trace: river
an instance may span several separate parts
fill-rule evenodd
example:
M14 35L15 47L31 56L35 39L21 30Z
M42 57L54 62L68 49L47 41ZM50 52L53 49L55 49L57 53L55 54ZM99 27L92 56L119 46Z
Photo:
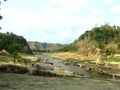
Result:
M77 72L84 73L85 71L85 70L77 66L69 65L65 65L65 62L61 60L57 59L54 59L50 57L42 55L34 55L37 56L39 59L40 57L43 61L47 61L46 60L51 63L53 63L53 66L56 67L63 69L64 71L73 72Z

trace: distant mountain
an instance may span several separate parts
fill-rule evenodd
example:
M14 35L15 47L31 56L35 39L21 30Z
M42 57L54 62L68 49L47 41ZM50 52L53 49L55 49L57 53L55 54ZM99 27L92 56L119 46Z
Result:
M55 51L56 50L64 47L68 45L67 44L63 44L53 43L44 43L32 41L28 41L28 44L32 50L36 50L45 51Z
M8 52L12 54L12 53L16 53L20 52L23 53L27 53L32 54L32 51L29 46L26 40L23 36L19 36L15 34L7 32L8 33L0 33L0 52L2 50L6 50Z

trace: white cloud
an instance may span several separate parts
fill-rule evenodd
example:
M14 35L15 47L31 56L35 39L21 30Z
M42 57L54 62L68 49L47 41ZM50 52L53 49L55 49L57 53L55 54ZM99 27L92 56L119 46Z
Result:
M33 11L29 11L26 9L19 8L21 9L15 8L3 8L3 12L2 12L7 21L9 21L10 25L8 26L6 30L10 29L14 32L18 34L24 35L26 37L30 40L30 39L34 39L43 41L47 41L47 40L52 42L51 40L55 41L56 42L66 42L71 39L72 41L75 37L76 39L80 33L84 31L82 31L74 29L73 31L73 27L75 28L79 26L80 24L83 25L88 24L88 21L92 20L88 18L86 19L82 19L81 21L81 17L76 12L80 11L81 10L83 5L85 4L85 0L56 0L51 0L51 3L55 3L54 4L59 3L61 6L61 8L57 8L53 6L52 5L52 4L46 4L42 6L42 12L40 11L42 13L36 13ZM32 29L30 28L34 29L32 31L28 31ZM40 36L40 38L39 38L35 36ZM97 20L95 19L94 19L95 21ZM30 34L30 38L29 36ZM56 39L57 38L59 39Z
M79 6L77 5L84 5L82 4L86 2L86 0L50 0L52 4L53 2L54 4L59 3L60 4L64 7L69 7L73 5L75 6L75 5Z
M71 12L75 13L73 12L79 12L77 11L81 10L84 5L87 5L87 0L51 0L51 3L55 5L58 5L56 4L60 5L63 10L67 10L66 11L71 13Z
M112 13L117 13L119 17L119 15L118 13L120 9L120 7L119 5L111 8L111 9L108 7L98 5L98 2L104 4L104 1L107 4L111 4L113 7L112 2L113 4L114 0L105 0L100 1L92 0L54 0L29 0L30 4L27 2L23 0L18 1L14 0L17 4L20 2L22 2L22 4L26 3L22 8L22 5L16 6L18 7L14 6L13 0L9 8L2 8L2 13L4 17L4 18L2 21L2 26L5 27L6 30L11 30L15 33L25 36L28 40L35 40L45 42L56 42L67 43L71 41L69 40L73 40L80 36L84 31L90 29L96 25L96 24L100 24L105 22L105 20L112 21L113 21L114 18L110 18ZM108 17L107 13L110 12L109 17ZM34 4L31 3L35 2L34 3ZM114 20L117 21L117 19ZM104 11L103 9L104 7Z
M105 0L105 4L111 4L116 0Z
M105 14L105 10L97 9L93 9L93 11L92 11L94 15L104 15Z
M109 12L112 14L116 13L114 14L119 13L120 13L120 5L116 5L118 6L112 6L114 7L110 8Z
M21 33L28 29L29 28L33 26L31 25L35 25L38 21L37 22L38 16L38 15L29 11L22 9L15 9L3 8L2 11L2 13L5 18L4 22L5 20L9 21L9 23L5 23L6 25L10 23L11 25L11 27L8 28L11 28L12 27L13 30L17 32Z
M85 25L86 27L86 25L91 26L93 26L91 27L95 26L95 24L101 23L103 21L102 18L97 17L93 16L95 17L85 17L82 19L81 20L81 24Z

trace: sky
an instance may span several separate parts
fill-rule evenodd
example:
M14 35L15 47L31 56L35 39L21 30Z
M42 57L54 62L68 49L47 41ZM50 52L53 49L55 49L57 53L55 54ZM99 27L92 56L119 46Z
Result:
M52 43L59 43L66 44L71 43L84 33L87 30L89 30L96 26L100 26L106 24L104 23L108 23L111 25L116 25L120 26L120 0L8 0L7 2L3 2L0 7L1 7L1 11L0 12L3 17L3 18L0 22L0 26L2 26L2 30L0 32L12 32L16 34L24 37L28 41L34 41Z

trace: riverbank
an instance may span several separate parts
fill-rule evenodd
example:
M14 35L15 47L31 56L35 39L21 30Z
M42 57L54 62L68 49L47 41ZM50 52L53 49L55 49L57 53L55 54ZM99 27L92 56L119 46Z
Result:
M22 74L5 73L0 73L0 90L119 90L120 86L119 87L120 81L120 80L113 80L111 76L108 80L108 78L98 78L92 77L94 78L78 77L65 77L64 75L59 77L54 76L50 77L48 72L46 76L44 75L38 75L40 73L37 73L37 75L38 76L28 75L28 73ZM53 61L54 60L47 57L43 56L45 58L42 58L42 56L40 56L43 61L48 59L49 60ZM24 58L27 57L27 59L32 59L32 61L36 60L31 58L31 57L36 58L35 56L26 56L26 54ZM24 64L21 65L24 66L28 68L28 66L31 71L31 65L28 64L27 66ZM18 61L17 63L14 65L18 65ZM3 56L2 58L4 59ZM7 61L6 63L8 63Z
M7 66L4 67L7 67L7 69L4 69L11 73L12 69L13 71L11 64L14 65L17 65L21 67L22 67L22 66L27 68L30 74L33 75L33 72L35 72L35 75L41 76L41 72L45 73L47 72L43 72L45 70L50 71L50 73L54 73L51 75L55 74L59 75L59 74L64 76L65 75L72 75L77 76L75 75L86 77L86 76L93 77L107 77L111 78L112 76L113 70L115 73L117 78L120 78L120 72L119 65L117 64L104 63L104 62L97 63L92 61L93 62L89 62L87 61L88 62L79 61L73 62L76 60L63 61L56 59L51 58L43 55L37 55L31 56L33 55L27 55L23 54L22 56L21 54L21 60L16 60L15 64L14 62L6 62ZM10 64L11 69L9 69L8 66ZM45 75L49 76L49 73L49 72L46 74ZM43 70L43 71L39 71L40 69L44 69ZM6 65L4 64L3 64L0 62L1 65ZM16 73L16 68L15 71ZM10 58L12 59L14 58ZM14 60L10 60L12 61ZM85 61L87 60L83 60ZM18 66L16 66L14 66L16 67Z
M118 80L107 79L99 78L95 79L97 78L83 78L67 77L48 77L38 76L26 75L18 74L4 73L0 73L0 90L119 90L120 88L120 81Z
M67 64L67 66L72 66L70 65L77 66L78 66L80 70L80 68L82 69L79 71L76 72L80 72L82 76L82 74L84 75L87 74L94 77L107 77L105 76L110 77L112 77L113 72L115 73L117 78L120 78L120 65L119 58L116 57L112 58L108 58L100 60L96 60L98 59L94 60L90 59L91 60L87 59L79 59L80 55L73 53L67 52L63 53L45 53L43 54L53 58L57 58L61 60ZM83 70L88 71L84 73L82 73L81 73L81 70Z
M88 57L88 56L78 53L74 52L57 52L59 53L55 52L53 53L43 53L43 55L47 56L58 59L63 60L73 59L76 60L99 60L100 58L100 56L96 55L92 55Z

